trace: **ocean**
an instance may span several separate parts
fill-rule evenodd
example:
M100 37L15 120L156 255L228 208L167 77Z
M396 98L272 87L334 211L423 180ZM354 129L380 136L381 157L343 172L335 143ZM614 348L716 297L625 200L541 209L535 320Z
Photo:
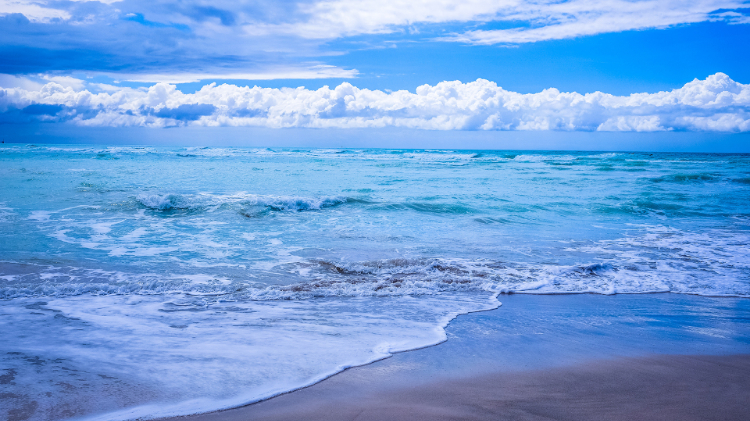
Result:
M350 367L446 341L445 326L458 315L497 308L504 294L628 294L669 293L724 297L750 297L750 154L711 154L432 150L134 147L91 145L3 145L0 149L0 382L10 395L0 402L19 419L40 420L62 419L123 420L205 412L247 404L314 383Z

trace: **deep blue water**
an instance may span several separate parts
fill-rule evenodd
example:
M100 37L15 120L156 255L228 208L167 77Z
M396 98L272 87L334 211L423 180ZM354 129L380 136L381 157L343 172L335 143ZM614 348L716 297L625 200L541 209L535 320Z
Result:
M0 368L15 372L15 385L39 403L33 419L60 419L87 415L112 419L203 411L245 403L308 384L346 367L445 339L444 326L457 314L495 307L497 292L554 293L586 292L601 294L660 292L750 297L750 155L498 151L330 150L3 145L0 149L0 328L7 339L0 347ZM66 410L55 403L66 386L74 387Z

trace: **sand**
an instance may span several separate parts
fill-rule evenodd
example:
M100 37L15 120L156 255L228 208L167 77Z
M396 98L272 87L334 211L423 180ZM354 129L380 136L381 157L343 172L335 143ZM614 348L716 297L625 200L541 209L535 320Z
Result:
M245 407L221 412L178 418L193 421L289 420L605 420L747 420L750 413L750 355L718 356L685 356L662 355L650 357L607 360L560 368L489 374L461 379L443 380L412 387L366 381L368 366L349 370L314 386Z

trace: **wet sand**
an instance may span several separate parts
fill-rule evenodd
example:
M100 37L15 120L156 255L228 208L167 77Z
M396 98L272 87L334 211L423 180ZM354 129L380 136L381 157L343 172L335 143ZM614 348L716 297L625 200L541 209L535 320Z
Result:
M570 367L490 374L462 379L442 380L413 387L367 381L368 367L359 367L333 377L317 385L242 408L177 419L195 421L298 420L619 420L746 420L750 411L750 355L720 356L661 356L598 361Z
M503 306L497 310L458 317L447 327L448 341L437 346L403 353L369 365L350 369L317 384L265 401L235 409L171 419L185 421L301 420L715 420L746 420L750 411L750 300L658 294L635 296L500 296Z

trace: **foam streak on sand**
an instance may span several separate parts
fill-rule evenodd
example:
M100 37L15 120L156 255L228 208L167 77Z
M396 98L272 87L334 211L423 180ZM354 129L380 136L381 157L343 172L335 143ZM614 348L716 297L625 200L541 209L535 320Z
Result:
M0 198L0 321L6 341L0 346L0 376L10 376L13 399L0 402L9 411L36 405L28 420L80 417L123 419L213 410L238 405L304 386L348 367L382 358L393 352L426 346L445 340L444 327L454 315L496 307L498 293L551 294L588 293L605 295L662 292L715 296L750 297L750 158L744 155L473 151L244 149L240 148L154 148L26 145L0 147Z

